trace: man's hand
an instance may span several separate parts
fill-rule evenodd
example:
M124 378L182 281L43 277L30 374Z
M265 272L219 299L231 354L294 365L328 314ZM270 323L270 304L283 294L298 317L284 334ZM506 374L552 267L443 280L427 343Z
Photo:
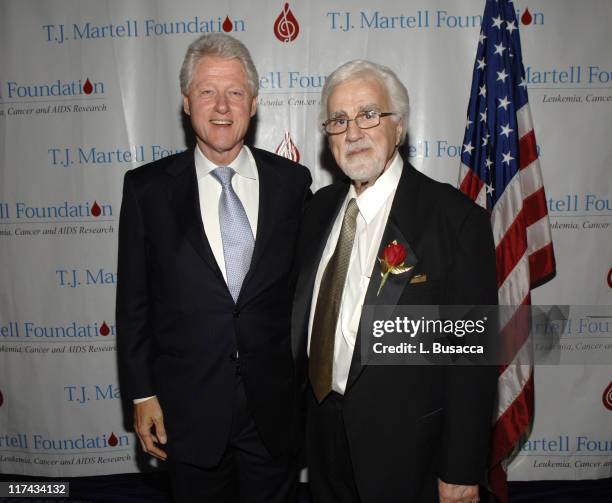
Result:
M464 485L448 484L439 479L438 478L439 498L440 503L475 503L479 501L479 496L478 485L472 485L468 486Z
M167 439L163 421L163 416L160 404L157 398L153 397L145 401L134 404L134 428L140 440L143 450L149 454L161 460L165 460L167 456L166 452L157 447L156 444L166 444Z

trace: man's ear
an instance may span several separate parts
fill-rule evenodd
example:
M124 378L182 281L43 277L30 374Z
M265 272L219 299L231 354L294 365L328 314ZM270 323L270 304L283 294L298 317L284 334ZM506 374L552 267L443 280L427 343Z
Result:
M189 116L191 115L190 112L189 101L187 96L183 95L183 110L185 114Z
M404 130L404 124L403 120L401 120L397 122L396 129L396 140L395 145L398 146L400 145Z
M257 96L254 96L252 99L251 108L250 117L252 117L256 114L257 108Z

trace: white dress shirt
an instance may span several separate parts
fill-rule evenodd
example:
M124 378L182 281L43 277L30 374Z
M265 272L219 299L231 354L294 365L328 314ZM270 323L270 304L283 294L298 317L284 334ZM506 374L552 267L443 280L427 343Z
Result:
M334 346L334 357L332 375L332 389L343 395L345 391L365 296L377 258L378 249L387 223L393 200L403 168L403 162L400 156L396 153L391 165L376 181L374 185L366 189L358 197L352 184L335 221L321 258L315 279L308 331L308 348L310 348L311 331L322 275L336 247L346 207L351 198L355 198L359 209L356 224L356 231L339 312L339 321L336 327ZM380 280L377 274L373 280Z
M221 184L210 174L212 170L219 167L206 158L196 144L194 155L199 197L199 204L205 233L215 258L225 280L227 281L218 209L220 196L222 191ZM254 238L257 230L259 199L259 184L257 167L251 151L244 145L239 154L229 165L236 173L232 179L232 187L241 201L246 212ZM154 397L150 396L133 400L134 403L139 403Z
M227 281L218 209L220 196L222 191L221 184L210 174L215 168L219 167L206 158L197 145L195 151L195 164L198 183L199 203L205 232L215 258L225 280ZM254 238L257 230L259 199L259 187L257 167L254 159L249 149L245 145L234 160L229 165L236 173L232 179L232 186L245 209Z

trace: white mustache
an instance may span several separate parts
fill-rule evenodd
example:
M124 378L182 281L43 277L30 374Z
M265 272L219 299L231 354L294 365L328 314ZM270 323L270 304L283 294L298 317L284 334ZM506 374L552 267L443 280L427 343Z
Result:
M352 142L345 144L345 150L346 154L350 154L353 152L373 147L372 141L366 138L362 138L362 139Z

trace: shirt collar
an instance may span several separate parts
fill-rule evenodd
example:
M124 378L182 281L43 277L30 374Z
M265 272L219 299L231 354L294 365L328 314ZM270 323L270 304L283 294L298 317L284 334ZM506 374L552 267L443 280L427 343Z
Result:
M257 180L258 176L254 159L248 147L243 146L236 158L227 166L230 167L239 175L250 179ZM202 178L218 167L205 156L196 144L194 155L197 176L198 180Z
M375 182L373 186L369 187L358 196L352 183L347 196L346 205L351 198L356 198L360 213L368 225L374 218L390 197L392 197L398 185L403 168L403 161L400 155L396 152L390 166Z

